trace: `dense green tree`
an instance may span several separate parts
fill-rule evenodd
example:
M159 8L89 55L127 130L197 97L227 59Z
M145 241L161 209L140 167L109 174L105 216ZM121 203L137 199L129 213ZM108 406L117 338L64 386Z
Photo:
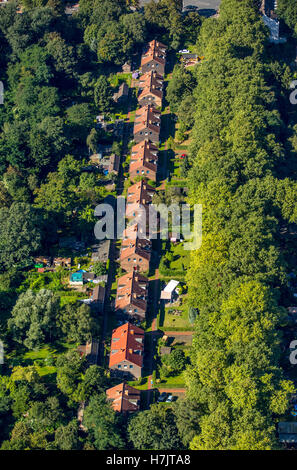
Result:
M195 87L196 82L195 77L191 72L186 70L182 65L176 65L173 72L172 78L168 84L166 97L170 105L171 110L174 112L178 112L180 106L183 100L186 96L191 96Z
M99 366L95 365L90 365L87 369L83 377L83 379L80 385L80 388L83 399L85 401L89 400L92 396L97 395L104 392L104 388L106 384L106 377L103 368Z
M78 427L77 420L72 420L67 425L58 427L55 432L55 445L58 449L63 450L75 450L79 448Z
M90 308L88 305L82 304L75 305L71 304L66 304L61 310L58 320L58 325L68 342L73 342L82 344L91 340L92 335L95 336L99 333L99 331L94 319L92 317Z
M173 351L169 354L162 356L162 368L167 368L170 374L177 374L183 371L185 368L187 361L183 350L177 349L173 349Z
M60 407L58 398L53 396L54 397L48 397L45 402L35 402L29 410L28 413L28 420L33 431L38 432L46 431L49 432L53 432L61 423L63 419L63 413Z
M280 366L282 336L279 328L286 323L286 312L282 307L291 255L290 250L284 250L279 234L282 226L294 220L294 206L295 180L283 180L278 174L286 159L281 133L284 126L275 93L268 81L272 69L265 49L267 35L257 8L256 2L245 0L240 5L234 0L222 0L218 21L205 20L202 25L197 46L200 54L207 59L195 70L197 86L193 93L195 101L195 123L191 133L192 141L189 163L192 167L188 176L191 203L201 203L204 208L203 231L203 243L200 249L191 253L190 269L187 276L190 306L200 310L196 320L190 366L185 373L188 398L196 401L201 413L195 438L191 435L190 449L272 449L276 447L274 423L276 416L282 417L288 407L288 399L294 388L292 382L286 378Z
M106 264L102 262L95 262L93 266L93 270L96 276L100 276L106 274L107 270L106 269Z
M56 337L56 318L59 306L59 299L50 291L44 289L35 294L31 289L20 295L12 311L11 317L9 320L8 325L13 335L14 340L25 346L29 349L38 349L44 342L51 341Z
M66 396L75 401L80 401L80 398L76 392L79 384L83 376L84 366L84 362L79 355L77 351L74 350L58 357L57 362L57 386Z
M94 92L94 97L95 103L100 113L104 113L111 112L112 108L112 98L113 92L107 78L103 75L101 76L100 76L95 85Z
M174 416L170 408L164 408L157 405L152 405L150 410L143 411L133 415L129 420L128 431L128 435L135 448L139 450L171 450L180 449L182 446L178 433Z
M40 218L34 208L28 204L22 203L13 203L9 209L5 208L0 208L0 268L11 269L15 267L24 267L30 265L32 261L32 256L34 252L39 249L41 238Z
M96 449L98 450L121 449L124 443L119 431L118 419L116 414L111 407L111 406L106 400L105 394L92 396L87 407L85 408L84 415L84 419L83 423L87 428Z

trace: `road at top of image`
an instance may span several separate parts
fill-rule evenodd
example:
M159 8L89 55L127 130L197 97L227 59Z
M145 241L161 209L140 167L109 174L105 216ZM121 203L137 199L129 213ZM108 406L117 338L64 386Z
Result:
M203 10L216 10L218 9L221 2L221 0L183 0L184 8L188 6L193 6ZM140 0L140 6L142 6L150 2L150 0Z

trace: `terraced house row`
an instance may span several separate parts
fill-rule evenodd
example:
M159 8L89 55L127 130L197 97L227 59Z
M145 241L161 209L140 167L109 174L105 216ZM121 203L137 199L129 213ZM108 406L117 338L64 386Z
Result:
M158 41L153 39L148 45L141 58L141 70L142 74L139 80L138 102L141 107L136 111L134 127L134 138L135 144L132 148L129 172L130 179L134 184L127 189L126 218L130 224L124 232L119 261L121 268L127 273L118 279L115 306L116 317L124 319L128 322L112 331L112 335L109 368L112 375L124 379L137 379L141 377L143 362L144 338L144 331L131 322L136 321L144 321L147 310L148 280L143 273L148 273L149 269L152 249L152 243L143 232L139 238L139 219L145 210L145 220L148 220L148 210L153 198L155 190L147 181L157 182L158 148L160 139L161 121L161 111L163 96L163 87L166 59L166 46ZM139 391L123 383L107 390L107 396L111 401L115 410L122 412L132 412L139 409L140 397Z

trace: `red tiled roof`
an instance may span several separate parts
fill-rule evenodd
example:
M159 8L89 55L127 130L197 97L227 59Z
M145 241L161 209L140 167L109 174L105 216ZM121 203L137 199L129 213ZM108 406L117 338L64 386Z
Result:
M139 102L140 101L145 97L149 95L151 95L158 99L160 101L162 101L163 93L162 87L163 83L163 77L159 75L154 71L152 71L143 75L141 79L140 78L140 83L141 91L138 97Z
M144 330L129 323L127 323L114 330L112 334L111 349L109 361L109 367L111 367L122 362L122 361L126 360L142 368L143 360L143 355L142 355L144 347L143 341L144 341ZM136 351L142 352L137 354ZM141 342L136 340L142 340Z
M146 312L147 305L147 301L146 299L147 295L148 279L140 274L134 271L123 276L118 279L117 292L115 307L122 310L129 305L132 305Z
M135 203L142 204L144 199L148 204L152 201L152 197L151 193L155 192L154 188L149 185L142 180L142 181L136 183L128 188L127 197L127 203Z
M131 158L137 158L139 154L141 157L144 153L145 156L150 156L157 155L158 149L156 145L151 142L147 140L144 140L133 146L131 152Z
M161 64L161 65L165 65L166 59L166 51L167 47L163 44L155 40L154 40L149 43L147 50L145 52L142 56L141 61L141 66L142 66L148 63L153 60L154 60Z
M161 117L161 112L156 109L152 106L148 105L137 110L135 118L134 129L134 134L138 133L138 132L147 128L155 132L160 133Z
M132 149L131 156L130 169L130 173L136 171L141 168L148 169L155 173L157 172L157 163L158 159L157 152L158 150L156 146L152 144L148 141L145 140L136 145Z
M120 384L106 390L107 399L112 400L112 406L114 410L118 412L135 411L139 410L140 394L142 393L138 390L130 386L123 382Z
M151 252L151 246L152 246L150 241L145 239L141 239L137 237L136 239L127 239L123 240L121 250L120 257L120 261L124 260L125 259L130 256L137 254L142 257L148 260L149 261L150 260Z

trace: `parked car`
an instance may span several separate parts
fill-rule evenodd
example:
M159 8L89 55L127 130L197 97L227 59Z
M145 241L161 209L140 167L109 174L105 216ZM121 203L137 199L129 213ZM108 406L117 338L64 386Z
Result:
M174 397L172 397L174 396L170 394L166 400L166 403L168 403L172 402Z
M158 398L157 401L159 402L163 402L165 401L167 397L167 393L166 392L162 392Z

